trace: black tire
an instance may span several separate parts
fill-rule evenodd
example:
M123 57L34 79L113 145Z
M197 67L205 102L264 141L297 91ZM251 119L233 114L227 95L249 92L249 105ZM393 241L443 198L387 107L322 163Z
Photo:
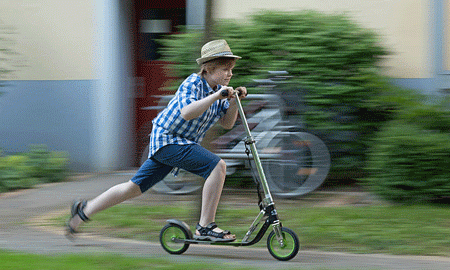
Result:
M160 233L160 242L164 250L171 254L181 254L185 252L188 248L190 244L184 243L177 243L172 239L178 239L182 240L185 239L189 239L189 234L186 229L181 226L174 224L166 224L162 229Z
M271 255L275 258L281 261L287 261L295 257L299 250L299 241L297 235L292 230L288 228L283 227L281 228L285 247L281 247L273 230L269 235L267 241L267 247Z

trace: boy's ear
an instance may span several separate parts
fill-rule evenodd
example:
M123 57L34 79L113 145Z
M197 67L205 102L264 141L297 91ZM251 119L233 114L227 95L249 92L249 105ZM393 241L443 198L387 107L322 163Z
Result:
M206 65L204 69L205 72L207 73L211 72L212 67L208 65Z

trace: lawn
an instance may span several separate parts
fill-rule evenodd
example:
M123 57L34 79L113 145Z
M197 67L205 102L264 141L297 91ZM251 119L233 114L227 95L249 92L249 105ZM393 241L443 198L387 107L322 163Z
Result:
M121 256L116 254L112 255L89 255L85 254L52 256L21 253L0 250L0 269L5 270L35 270L37 269L54 270L129 270L133 269L146 270L160 269L167 270L175 270L182 269L186 270L205 269L217 269L216 266L224 270L242 269L242 270L255 268L232 266L218 263L212 268L205 267L204 262L179 262L165 258L145 258Z
M294 230L299 236L301 249L358 253L380 253L402 255L425 255L450 256L450 208L446 206L418 205L397 206L387 205L382 205L327 207L298 206L291 203L278 207L279 216L284 226ZM158 242L159 232L168 218L176 218L187 222L192 228L196 222L192 217L193 210L191 204L182 202L176 202L170 205L159 205L151 206L145 205L123 204L116 206L96 215L93 222L87 223L80 229L84 232L90 232L115 237L128 238ZM219 210L216 221L223 228L228 229L237 235L238 239L243 237L249 226L259 211L257 207L244 205L240 206L224 204ZM61 226L68 217L67 216L55 218L53 224ZM265 238L256 246L265 248Z

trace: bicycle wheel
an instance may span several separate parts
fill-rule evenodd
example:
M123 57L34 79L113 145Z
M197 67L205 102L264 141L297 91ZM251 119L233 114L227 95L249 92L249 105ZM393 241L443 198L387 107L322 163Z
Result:
M292 230L288 228L283 227L281 228L283 239L283 246L281 246L277 239L276 234L272 231L269 235L267 241L267 247L271 255L275 258L282 261L286 261L291 259L295 257L299 250L299 241L297 235Z
M175 224L166 224L162 229L160 233L160 242L164 250L171 254L181 254L185 252L188 248L190 244L175 241L176 239L180 240L189 239L189 233L182 227Z
M151 189L159 193L178 195L194 193L202 187L204 180L202 177L195 175L184 170L180 170L176 177L170 172L164 179L153 186Z
M316 189L323 183L327 176L330 168L330 154L325 144L317 137L311 134L304 132L281 132L269 142L267 149L273 153L280 154L278 159L263 160L263 167L270 189L274 196L289 198L304 195Z

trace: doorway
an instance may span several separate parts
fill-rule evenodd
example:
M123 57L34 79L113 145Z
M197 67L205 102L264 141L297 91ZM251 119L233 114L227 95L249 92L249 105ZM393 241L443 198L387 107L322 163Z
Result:
M179 25L186 25L186 0L173 0L169 1L161 0L157 1L143 0L134 0L134 14L135 74L136 82L135 109L135 118L136 150L135 165L140 166L141 158L145 153L149 141L149 137L152 127L151 121L155 118L158 112L158 96L169 94L164 90L164 86L177 79L170 72L169 63L161 61L159 51L161 45L156 41L168 34L176 34Z

